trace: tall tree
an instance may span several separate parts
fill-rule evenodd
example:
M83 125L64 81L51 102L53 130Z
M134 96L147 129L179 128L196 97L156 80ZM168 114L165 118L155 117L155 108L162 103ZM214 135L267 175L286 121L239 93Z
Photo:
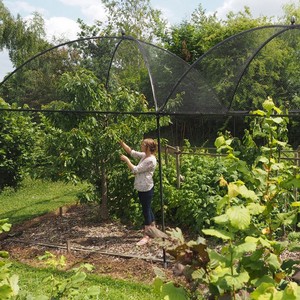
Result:
M51 52L47 52L53 45L46 40L44 24L44 19L37 13L33 13L31 20L24 20L18 15L16 18L12 17L1 1L0 6L0 13L3 19L3 23L0 27L0 32L2 35L0 46L7 49L11 60L15 68L19 68L15 74L7 80L1 88L1 96L9 103L18 103L20 106L26 104L33 108L39 108L44 104L60 98L57 85L58 79L62 73L75 67L78 60L78 56L66 47L55 48ZM44 52L42 56L34 57Z
M222 40L223 36L222 31L222 23L217 19L216 14L209 16L207 14L200 4L192 14L190 20L184 20L177 25L172 26L170 30L164 35L164 46L170 51L182 58L187 62L192 63L213 46Z
M101 39L93 39L73 45L83 58L81 65L88 69L92 70L103 83L107 81L108 69L110 72L110 83L113 89L120 86L126 86L130 89L136 90L146 95L148 101L151 101L152 94L149 87L150 83L147 69L138 44L131 41L123 41L119 44L119 40L109 39L105 39L106 36L120 38L124 34L146 42L152 42L159 43L162 35L166 29L166 22L162 17L161 12L152 8L149 0L114 1L108 0L102 0L106 10L107 20L99 20L92 26L86 25L81 19L79 22L81 30L79 36L80 38L95 37L104 37Z
M145 41L152 42L162 35L166 28L166 20L163 19L161 11L152 8L149 0L134 0L124 1L120 0L116 1L108 0L102 0L102 2L105 6L108 20L103 29L105 29L106 33L120 35L122 31L126 34Z
M44 25L44 21L41 15L35 12L30 20L24 20L19 14L17 17L13 17L8 10L1 0L0 5L0 15L2 22L0 29L0 45L1 49L6 48L9 52L9 56L13 65L16 67L18 66L34 55L50 46L49 42L46 41L46 37Z

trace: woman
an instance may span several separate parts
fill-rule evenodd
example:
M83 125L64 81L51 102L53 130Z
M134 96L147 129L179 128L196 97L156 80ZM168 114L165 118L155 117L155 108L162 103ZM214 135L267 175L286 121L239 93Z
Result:
M125 142L121 141L120 140L120 144L127 154L136 159L140 159L138 164L134 165L127 156L123 155L119 158L126 163L128 167L135 176L134 184L134 188L138 191L138 195L140 202L142 206L142 213L143 211L145 229L144 236L137 244L139 246L147 244L150 238L146 233L147 229L151 226L155 226L155 219L151 207L152 197L153 199L154 188L153 175L156 167L157 161L155 155L157 148L156 142L152 139L148 138L143 140L141 144L141 151L139 152L131 149Z

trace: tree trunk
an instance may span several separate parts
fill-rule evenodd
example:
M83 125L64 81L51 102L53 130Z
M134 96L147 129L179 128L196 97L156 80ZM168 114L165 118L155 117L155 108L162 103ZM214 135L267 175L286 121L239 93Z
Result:
M100 215L101 219L106 220L109 218L108 204L107 189L107 180L105 164L106 163L102 162L101 171L101 200L100 211Z

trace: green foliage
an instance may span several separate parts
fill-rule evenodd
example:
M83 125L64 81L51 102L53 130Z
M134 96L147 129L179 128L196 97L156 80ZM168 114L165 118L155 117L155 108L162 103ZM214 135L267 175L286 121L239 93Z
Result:
M7 187L17 188L20 184L32 160L32 151L35 139L35 134L38 128L29 115L18 112L1 111L0 118L0 129L1 133L0 140L0 191ZM15 105L11 106L2 99L0 97L0 108L5 109L17 109Z
M14 299L16 295L17 295L19 291L18 280L18 276L16 275L11 275L10 272L10 264L5 262L0 259L0 298L3 299Z
M0 233L4 232L8 232L10 230L11 226L12 225L8 223L8 218L4 219L0 219Z
M49 252L37 258L49 268L39 269L9 261L9 253L0 250L0 299L55 299L48 295L62 295L67 299L97 299L117 300L122 299L135 299L138 297L141 299L156 299L151 292L149 287L144 285L120 281L104 277L93 276L88 274L86 276L81 273L90 273L92 269L87 263L69 272L56 271L59 269L65 269L65 256L56 256ZM14 223L22 221L34 217L47 211L51 211L67 203L63 201L69 196L74 200L76 189L83 187L74 187L60 183L48 183L40 181L34 181L26 179L24 186L19 190L15 191L6 189L1 195L0 198L4 211L0 216L0 233L9 231L11 227L7 219L1 219L4 216L11 216L11 210L15 212L13 215ZM44 209L46 205L49 209Z
M17 295L19 291L18 280L18 276L16 275L11 275L10 269L11 265L7 260L9 256L9 254L5 251L0 251L0 299L12 299ZM11 227L11 224L7 223L9 219L0 219L0 233L9 231Z
M20 105L27 105L35 109L41 109L42 105L45 105L54 100L62 98L62 96L58 87L59 80L62 73L73 69L75 66L73 55L67 52L65 49L57 48L37 57L29 62L17 71L17 73L8 79L2 86L3 93L7 102L11 103L12 100Z
M120 212L119 207L125 212L127 197L132 186L128 185L127 175L119 157L120 149L119 140L124 139L132 145L139 145L145 133L156 127L156 120L142 114L138 116L127 114L104 114L103 112L123 112L138 111L142 113L147 111L147 104L143 95L125 88L120 88L109 94L96 77L90 71L80 70L74 73L66 73L62 76L61 87L62 91L65 95L66 102L58 101L54 102L46 107L50 109L69 110L66 114L61 113L43 114L41 118L44 126L45 134L40 146L41 151L40 162L41 168L35 168L36 175L56 180L62 180L75 183L86 181L90 186L81 196L81 201L95 201L101 204L102 218L108 218L108 209ZM82 111L87 113L72 113L73 110ZM109 198L117 201L112 201L108 204ZM124 170L120 169L122 164ZM121 192L123 197L119 197ZM119 189L123 186L124 190Z
M0 45L1 49L6 48L9 50L9 55L12 62L15 67L19 65L28 59L33 55L42 50L49 44L45 41L46 35L44 25L44 21L42 17L38 13L34 13L30 19L26 20L22 19L19 14L15 19L12 15L4 5L1 0L0 7L0 15L2 22L0 32Z
M229 178L234 178L235 174L230 175L226 170L226 162L220 157L213 157L204 152L205 150L194 151L187 141L185 146L181 151L185 153L180 155L180 189L177 186L178 175L176 171L176 157L168 155L167 160L167 164L163 163L163 190L165 202L165 208L166 218L170 223L180 227L187 228L195 232L200 232L202 228L210 227L212 218L216 212L215 198L222 192L217 184L221 174L228 174ZM155 196L156 210L159 211L158 192ZM158 183L158 173L155 178Z
M82 298L80 299L84 299L85 295L84 293L92 286L96 286L100 289L100 294L89 299L117 300L133 300L137 299L146 300L156 300L157 298L155 294L151 291L151 287L144 284L128 281L120 280L106 276L99 276L95 274L88 269L81 269L81 272L86 273L86 279L82 282L80 290ZM14 273L19 275L19 283L20 289L19 298L23 300L30 294L32 298L26 299L38 299L44 295L47 300L50 300L49 296L53 290L54 286L43 283L49 279L52 275L57 282L65 282L73 276L75 275L77 269L68 271L56 270L52 268L37 268L22 264L14 261L11 266L11 271Z
M153 287L154 285L154 292L162 299L182 300L186 300L187 299L187 295L185 290L181 287L176 287L172 282L164 283L163 280L158 277L154 280Z
M49 296L40 296L41 298L50 299L89 299L98 299L100 292L100 286L93 286L85 287L85 282L87 275L83 270L91 271L93 270L93 266L89 264L83 264L76 268L71 271L72 275L67 278L62 280L58 279L53 275L46 278L43 281L44 284L51 287ZM38 257L39 260L44 261L46 265L52 268L65 267L66 263L64 256L57 257L50 252L46 251L43 256Z
M178 25L172 26L171 30L164 36L165 47L169 50L185 60L192 63L198 59L206 52L214 46L233 35L248 29L268 24L271 22L265 17L260 17L254 20L248 7L243 11L236 13L230 12L225 20L221 20L217 18L216 14L210 15L208 16L201 4L194 10L190 21L184 20Z
M148 45L141 45L131 40L124 39L120 42L115 39L103 39L99 40L95 39L86 43L77 43L71 46L76 48L75 52L80 54L80 65L83 67L93 71L103 84L108 84L109 89L114 90L118 87L126 87L130 90L138 91L144 94L150 104L154 104L147 66L149 62L145 62L144 57L145 53L142 51L140 45L146 52ZM85 25L82 20L79 22L80 30L79 37L84 38L93 36L97 37L114 36L118 37L124 34L146 42L155 42L157 45L166 28L166 22L162 17L161 11L152 8L149 0L119 1L104 0L103 3L108 18L107 22L98 21L93 25ZM162 70L159 60L163 60L164 55L155 55L155 60L160 71ZM150 62L152 71L151 72L157 73L155 65ZM109 82L106 81L109 74ZM152 52L155 48L150 47Z
M137 295L141 299L154 299L154 298L147 287L128 282L122 282L114 279L106 278L102 278L90 275L94 268L89 264L82 264L78 267L67 272L57 271L57 267L64 266L64 256L58 257L47 251L43 256L39 257L40 260L44 261L46 265L52 267L49 269L37 269L15 263L8 262L4 256L5 260L0 257L0 299L28 299L44 300L65 299L107 299L136 299Z
M234 139L227 134L217 138L215 144L220 152L227 153L229 170L237 170L238 179L228 182L222 175L219 182L221 187L226 189L226 193L222 193L222 197L216 197L217 202L216 215L213 219L213 227L201 230L205 235L214 238L219 244L222 240L221 246L211 249L201 240L185 242L178 229L171 234L171 244L168 240L165 244L168 253L172 255L181 266L181 272L188 280L194 282L188 286L192 299L197 299L200 285L206 285L210 294L216 297L227 295L234 299L239 299L243 293L252 299L297 299L300 294L300 286L289 280L300 261L293 259L283 259L281 255L288 247L288 242L276 240L282 236L282 228L292 230L292 225L296 224L299 204L293 200L293 193L285 183L290 182L293 177L294 166L288 162L278 162L278 148L284 149L288 146L286 140L286 133L287 119L275 115L282 113L269 97L263 104L263 110L252 112L256 116L251 123L251 145L255 144L255 140L259 139L260 144L258 157L252 161L252 165L247 164L239 159L240 152L235 150L233 146ZM289 247L290 251L297 251L297 248ZM298 186L298 180L294 180L294 186Z
M259 45L253 49L257 37L261 38L259 31L248 33L227 41L228 49L221 48L223 53L218 53L218 47L209 52L213 47L235 35L251 29L278 23L278 20L261 16L254 19L249 6L236 13L231 12L222 20L218 19L216 14L208 16L200 4L192 15L192 19L183 21L178 25L172 26L165 36L165 47L188 62L193 63L199 59L200 65L203 70L203 74L209 75L209 80L221 99L228 99L228 93L223 93L229 86L231 78L238 78L235 68L230 67L236 64L235 59L240 60L244 54L250 53L244 64L248 65L235 91L233 103L229 105L231 109L247 111L259 108L268 95L276 99L276 106L284 105L286 108L299 109L299 96L295 91L299 90L299 71L297 67L299 59L299 35L291 33L277 36L259 49ZM299 15L299 4L284 5L285 14L281 24L290 24L290 17ZM289 125L293 127L289 134L294 139L290 143L296 148L299 144L297 129L300 123L296 119ZM184 131L188 125L197 132L196 124L189 116L177 131ZM220 129L215 119L209 122L213 132ZM251 61L252 55L256 50L260 50ZM192 143L199 142L193 137ZM228 51L229 55L221 56ZM206 141L203 137L200 144ZM238 52L242 55L235 56ZM224 73L219 71L224 68ZM255 150L249 149L250 153Z
M1 87L1 93L3 98L9 103L17 103L22 106L26 104L32 107L40 107L39 103L44 103L49 101L49 95L56 95L54 82L55 74L66 68L61 62L62 55L58 55L61 51L52 51L51 54L43 56L42 60L36 59L25 68L22 68ZM19 14L15 19L4 6L3 1L0 4L0 15L2 22L0 30L0 47L8 49L9 57L14 67L18 67L33 56L42 51L50 47L50 43L46 41L46 36L44 24L44 19L37 13L33 13L32 17L26 20L21 18Z
M66 265L66 259L63 255L58 258L55 255L48 251L45 251L45 254L41 256L38 257L39 260L45 262L46 265L53 268L64 268Z
M160 10L154 9L151 6L149 0L120 1L103 0L108 19L107 23L98 22L89 29L95 33L98 32L98 35L102 35L119 36L123 32L127 35L149 42L153 41L162 35L165 30L167 21L162 18L162 14ZM82 29L88 29L87 26L82 25ZM92 35L88 31L87 36Z

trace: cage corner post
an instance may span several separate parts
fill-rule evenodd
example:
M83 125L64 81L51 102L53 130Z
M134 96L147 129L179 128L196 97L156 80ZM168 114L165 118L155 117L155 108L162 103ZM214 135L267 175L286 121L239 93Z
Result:
M162 231L165 232L165 224L164 205L163 192L162 175L163 177L162 170L162 165L161 146L161 141L160 122L160 114L158 113L156 114L157 128L157 135L158 153L159 173L159 183L160 199L161 209L162 227ZM163 248L163 263L165 268L167 267L166 252L165 248Z

